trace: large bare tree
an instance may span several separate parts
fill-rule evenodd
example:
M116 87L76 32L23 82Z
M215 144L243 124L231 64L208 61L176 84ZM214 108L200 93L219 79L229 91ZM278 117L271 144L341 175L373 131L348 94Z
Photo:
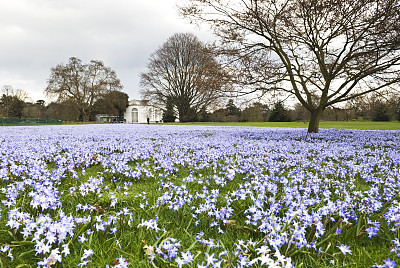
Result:
M59 102L64 102L69 100L75 103L79 110L83 121L89 121L89 116L96 100L108 92L113 91L117 91L123 88L114 70L104 65L103 61L93 60L87 64L83 64L79 58L71 57L68 64L60 64L55 67L51 68L51 73L45 93L50 96L56 96Z
M228 52L236 58L234 63L247 71L242 78L256 89L265 91L278 90L294 96L310 113L309 132L318 132L320 118L327 107L344 102L361 95L395 86L399 82L400 44L400 13L399 0L222 0L188 0L179 8L182 14L193 22L210 24L215 34L221 38L221 43Z
M166 104L170 100L177 109L179 114L179 120L182 122L192 121L197 112L211 104L219 97L220 91L223 86L223 70L216 60L212 49L207 47L192 34L186 33L179 33L172 36L153 54L150 57L146 72L141 74L141 80L142 94L145 99L155 100L157 103Z

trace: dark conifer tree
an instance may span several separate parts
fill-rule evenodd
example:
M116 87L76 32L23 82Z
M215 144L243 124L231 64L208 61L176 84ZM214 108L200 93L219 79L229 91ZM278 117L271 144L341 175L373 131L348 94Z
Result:
M383 103L378 103L375 108L374 108L372 121L390 121L390 117L388 113L387 109Z
M163 116L163 122L175 122L176 116L175 117L174 106L172 101L169 97L166 102L166 107Z
M290 122L291 120L289 113L284 106L282 102L277 102L274 107L270 114L268 121L271 122Z

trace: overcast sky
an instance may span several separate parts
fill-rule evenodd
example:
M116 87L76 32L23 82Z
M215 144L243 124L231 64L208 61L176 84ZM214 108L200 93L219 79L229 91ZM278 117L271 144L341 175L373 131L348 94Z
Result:
M9 85L16 89L21 89L27 92L33 101L44 99L48 101L43 92L50 74L50 68L62 63L67 63L70 57L78 57L85 63L93 59L103 61L105 65L115 70L124 87L123 91L127 93L131 99L140 98L139 89L139 74L146 70L146 66L149 56L154 52L173 34L179 32L191 32L198 36L203 42L207 42L213 38L211 33L206 27L199 29L179 16L176 8L177 0L4 0L0 0L0 86Z

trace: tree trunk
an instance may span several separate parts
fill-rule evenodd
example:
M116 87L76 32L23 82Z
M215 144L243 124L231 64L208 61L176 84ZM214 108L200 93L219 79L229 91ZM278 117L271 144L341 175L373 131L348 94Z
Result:
M318 133L319 129L319 126L320 120L322 116L324 109L320 108L314 109L316 110L311 111L311 115L308 128L308 133Z
M89 122L89 115L85 114L83 117L83 122Z
M82 122L89 122L89 116L86 111L85 109L81 109L81 114Z

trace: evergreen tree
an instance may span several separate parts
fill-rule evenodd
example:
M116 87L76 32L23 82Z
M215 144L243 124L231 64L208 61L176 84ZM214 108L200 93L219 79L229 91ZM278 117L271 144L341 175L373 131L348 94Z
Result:
M396 118L399 122L400 120L400 101L398 107L396 114Z
M288 110L286 110L282 102L277 102L274 107L270 114L268 121L271 122L290 122L291 120Z
M229 99L228 103L226 106L226 113L224 119L224 121L229 122L238 122L240 119L241 114L241 110L235 105L233 99Z
M163 122L175 122L176 116L175 116L173 100L172 102L171 98L168 98L166 102L166 108L163 115Z
M384 103L379 102L375 107L373 112L373 116L372 121L390 121L390 117L388 113L387 109L384 104Z
M198 118L200 122L211 122L212 120L211 121L212 114L208 112L207 111L207 110L203 108L200 112L198 116L200 118Z
M241 111L240 110L234 103L233 99L229 99L228 103L226 107L227 111L227 115L239 116Z

